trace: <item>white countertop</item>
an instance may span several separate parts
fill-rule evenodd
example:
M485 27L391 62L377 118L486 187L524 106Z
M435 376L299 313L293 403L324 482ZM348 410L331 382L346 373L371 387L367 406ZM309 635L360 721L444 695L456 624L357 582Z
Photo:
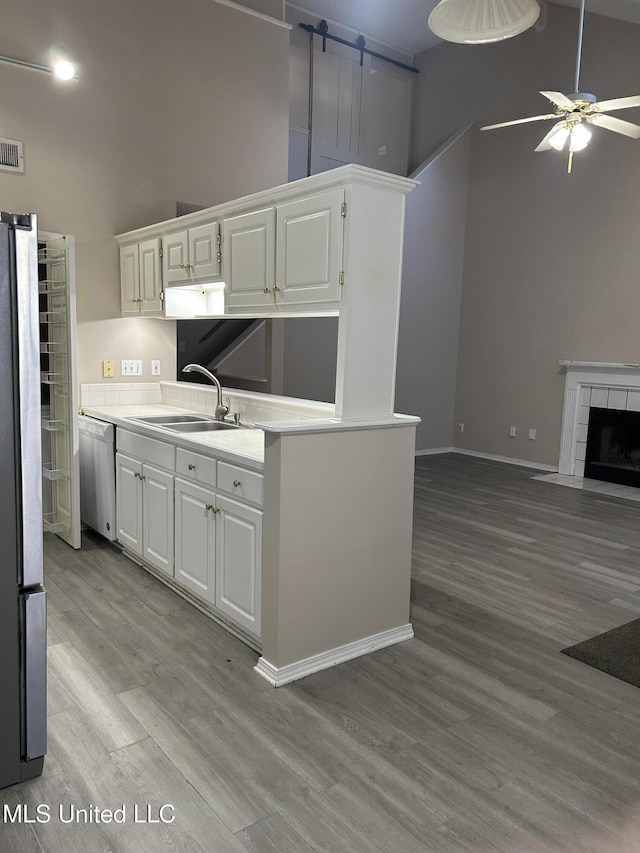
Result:
M200 433L181 433L173 432L160 426L140 422L132 419L157 415L194 413L185 409L166 405L119 405L117 406L103 406L83 407L84 414L110 423L133 432L197 451L233 462L239 463L256 470L262 471L264 463L264 433L262 429L252 427ZM204 415L210 419L211 415Z

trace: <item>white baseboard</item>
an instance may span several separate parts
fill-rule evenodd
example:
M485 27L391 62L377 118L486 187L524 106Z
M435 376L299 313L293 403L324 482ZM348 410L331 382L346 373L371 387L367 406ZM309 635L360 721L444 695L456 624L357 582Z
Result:
M307 676L319 671L400 642L413 638L414 634L411 623L403 626L385 631L296 662L278 668L269 663L264 657L260 657L254 670L274 687L278 687Z
M519 466L555 473L558 473L558 467L541 463L476 451L455 447L437 448L420 450L415 452L415 457L420 456L435 455L447 453L456 453Z
M487 453L469 450L461 448L452 448L452 452L456 453L485 459L513 465L551 472L558 472L558 467L545 464Z

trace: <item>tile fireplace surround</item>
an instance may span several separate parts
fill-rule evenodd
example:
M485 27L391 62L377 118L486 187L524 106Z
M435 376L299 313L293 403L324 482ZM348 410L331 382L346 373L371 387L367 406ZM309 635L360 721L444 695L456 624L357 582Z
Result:
M584 473L589 410L594 407L633 411L640 411L640 364L583 362L562 360L558 363L566 370L564 403L559 464L558 470L560 474L582 477Z

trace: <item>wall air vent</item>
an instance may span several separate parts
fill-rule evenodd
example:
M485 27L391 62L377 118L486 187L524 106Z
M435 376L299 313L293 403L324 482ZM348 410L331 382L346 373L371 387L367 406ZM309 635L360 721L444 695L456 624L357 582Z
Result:
M0 170L20 173L24 172L23 142L19 141L0 137Z

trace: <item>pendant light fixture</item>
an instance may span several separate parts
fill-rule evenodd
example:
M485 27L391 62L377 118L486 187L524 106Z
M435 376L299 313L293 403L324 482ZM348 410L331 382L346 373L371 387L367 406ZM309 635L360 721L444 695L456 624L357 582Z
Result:
M532 26L536 21L540 13L540 7L537 0L441 0L433 10L428 20L429 28L441 39L452 42L468 44L477 44L494 42L515 36Z

